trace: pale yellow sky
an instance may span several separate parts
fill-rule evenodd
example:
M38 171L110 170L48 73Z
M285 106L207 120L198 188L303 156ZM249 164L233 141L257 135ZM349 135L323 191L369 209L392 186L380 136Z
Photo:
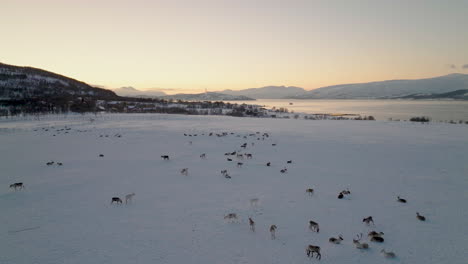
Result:
M468 1L400 0L388 1L367 0L359 1L314 1L310 0L286 1L246 1L200 0L196 1L92 0L2 0L0 12L0 30L2 37L0 44L0 62L16 65L26 65L45 69L87 82L112 88L131 86L142 90L150 88L178 88L182 91L241 89L271 85L299 86L308 89L337 84L376 81L391 79L432 77L455 72L468 72L462 65L468 64L468 34L465 27L468 23Z

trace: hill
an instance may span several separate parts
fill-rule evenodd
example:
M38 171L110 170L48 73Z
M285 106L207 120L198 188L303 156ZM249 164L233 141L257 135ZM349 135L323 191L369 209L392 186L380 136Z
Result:
M452 92L457 90L468 89L468 74L452 74L444 76L424 79L408 80L393 80L377 82L338 85L319 88L308 92L302 95L290 97L288 98L303 99L379 99L398 98L415 94L440 94Z
M402 97L400 98L403 99L416 99L414 100L421 99L449 99L464 100L468 100L468 89L461 89L463 90L458 90L450 92L445 93L429 94L414 94Z
M49 98L53 97L70 98L83 97L81 96L91 97L95 99L110 99L118 97L115 93L109 90L93 87L83 82L61 75L40 69L31 67L23 67L4 64L0 62L0 100L19 100L35 98Z

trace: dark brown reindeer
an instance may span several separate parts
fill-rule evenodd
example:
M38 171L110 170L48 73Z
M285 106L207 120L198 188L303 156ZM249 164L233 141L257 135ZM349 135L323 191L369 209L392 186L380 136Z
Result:
M164 160L169 160L169 156L167 155L161 155L161 158Z
M338 244L342 243L340 242L343 241L342 235L339 235L338 238L333 237L329 238L329 242L331 243Z
M23 183L22 182L18 182L16 183L11 184L10 183L9 188L14 188L15 190L15 192L18 188L20 189L24 189L25 187Z
M421 221L425 221L427 219L425 217L421 215L417 212L416 215L417 219Z
M243 163L242 162L238 162L237 165L237 167L242 167Z
M275 225L271 225L269 230L271 235L271 239L276 239L276 232L277 226Z
M308 257L313 257L313 254L316 253L316 258L320 260L321 258L320 248L319 246L309 245L306 248L306 253Z
M118 197L112 197L111 204L113 204L115 202L119 204L122 204L122 200Z
M363 218L363 220L362 221L366 223L368 225L369 225L371 221L373 225L375 225L373 220L372 216L368 216L370 217Z
M314 231L318 233L319 231L319 225L318 223L311 220L310 222L309 220L309 229L312 231Z
M407 203L407 200L402 198L399 197L401 196L397 196L397 201L401 203Z
M254 233L255 231L255 223L252 218L249 217L249 224L250 228Z
M308 188L310 189L306 189L306 193L310 195L313 195L314 191L314 189L312 188Z

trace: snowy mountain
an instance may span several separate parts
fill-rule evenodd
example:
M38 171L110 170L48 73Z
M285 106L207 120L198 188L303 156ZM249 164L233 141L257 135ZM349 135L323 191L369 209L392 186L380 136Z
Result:
M451 74L444 76L424 79L408 80L393 80L377 82L339 85L324 87L310 91L302 95L290 97L288 98L303 99L365 99L388 98L396 98L416 94L438 94L452 92L457 90L468 89L468 74Z
M414 94L402 97L400 98L403 99L451 99L464 100L468 100L468 89L461 89L463 90L458 90L446 93L428 94Z
M83 82L54 73L40 69L29 67L23 67L4 64L0 62L0 99L6 100L15 99L23 99L43 97L71 97L88 96L96 98L114 98L118 96L115 93L109 90L93 87Z
M304 95L307 91L302 88L298 87L290 86L265 86L267 87L256 88L252 88L241 90L236 91L232 90L224 90L219 93L239 96L240 95L247 96L256 99L279 99L287 97L294 97Z
M142 91L130 86L126 87L123 87L115 89L113 89L114 92L120 96L137 97L157 97L167 95L164 92L156 90L146 90Z
M190 94L179 94L163 96L160 98L169 99L179 100L200 101L224 101L245 100L256 100L254 99L246 96L240 95L232 95L214 92L206 92L208 93Z

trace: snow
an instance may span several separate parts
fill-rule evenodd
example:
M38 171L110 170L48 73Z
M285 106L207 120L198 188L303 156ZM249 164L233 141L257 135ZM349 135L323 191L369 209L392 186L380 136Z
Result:
M468 180L468 125L418 124L404 122L268 119L152 114L107 114L99 115L42 116L40 120L13 119L0 121L1 174L0 181L0 263L213 263L466 263L468 256L467 196ZM369 251L360 251L353 246L352 239L359 233L367 234L371 229L384 232L385 243L379 244L362 239L371 245ZM244 141L249 144L244 153L253 153L253 159L244 159L242 168L236 167L236 161L228 162L224 153L239 150ZM309 244L321 246L322 260L307 259L305 247ZM129 205L110 205L111 197L122 197L133 192L137 193ZM231 212L240 215L239 223L228 223L222 216ZM379 252L384 248L397 254L397 259L385 259ZM307 224L311 220L320 223L320 234L310 231ZM26 189L15 191L7 187L14 182L24 182ZM352 193L347 199L337 200L338 193L348 187ZM339 246L329 243L328 238L343 235L344 240ZM264 141L247 135L258 132L271 134ZM271 224L277 225L276 240L271 240L268 230ZM368 216L374 216L375 226L366 226L361 220ZM249 230L248 217L252 217L256 223L256 233ZM234 132L224 137L208 136L209 132ZM416 220L416 211L427 217L426 223ZM219 172L226 168L233 179L225 179ZM408 200L407 204L396 203L398 194ZM257 206L250 206L250 198L260 198ZM305 193L306 188L314 188L315 192L311 197ZM188 176L180 175L180 169L188 167ZM49 166L45 163L53 160L64 164ZM161 160L160 155L170 155L170 161ZM289 168L286 174L279 173L283 167ZM201 153L206 153L207 159L199 159ZM270 160L272 167L264 166Z

